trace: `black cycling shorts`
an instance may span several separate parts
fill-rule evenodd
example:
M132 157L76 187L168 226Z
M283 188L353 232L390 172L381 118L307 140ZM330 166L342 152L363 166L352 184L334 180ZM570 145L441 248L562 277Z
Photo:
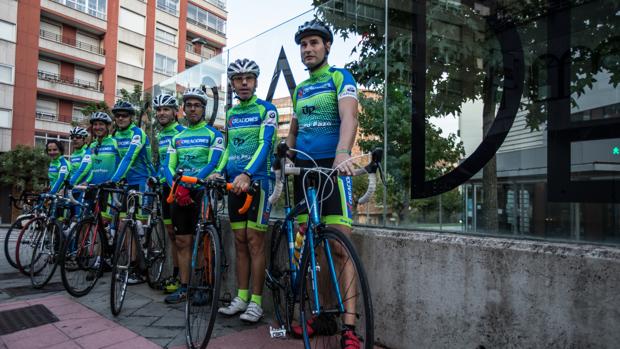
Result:
M232 230L238 230L248 228L266 232L268 227L271 205L267 201L273 190L273 186L270 180L260 180L260 192L254 196L250 207L246 213L241 214L237 211L244 205L246 198L246 194L237 195L231 192L228 193L228 210Z
M192 235L195 233L197 224L199 219L202 198L204 193L204 189L192 189L190 192L190 196L195 203L185 206L180 206L175 202L169 206L171 206L171 217L175 235Z

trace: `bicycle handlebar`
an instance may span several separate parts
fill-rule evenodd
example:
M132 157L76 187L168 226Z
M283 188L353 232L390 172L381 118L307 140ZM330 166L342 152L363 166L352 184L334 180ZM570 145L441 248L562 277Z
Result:
M337 171L333 169L319 168L307 168L286 166L286 154L289 149L285 142L281 142L277 147L276 152L276 156L278 160L274 164L274 170L276 178L276 184L273 192L268 199L271 204L274 204L279 198L282 192L283 186L286 181L285 178L286 175L299 175L311 171L317 171L333 175L337 175ZM354 170L353 176L368 174L368 183L367 190L360 198L357 202L363 204L368 202L373 195L376 189L376 173L380 168L383 152L382 148L375 148L371 154L371 160L365 167ZM280 170L284 167L284 171Z
M166 202L171 205L177 192L179 182L182 182L190 184L197 184L207 188L223 189L229 191L233 189L233 185L223 180L206 180L195 177L187 176L183 175L183 170L178 170L173 182L173 186L168 197L166 198ZM254 196L260 189L259 182L254 182L247 191L246 199L243 206L237 211L241 214L244 214L248 211Z

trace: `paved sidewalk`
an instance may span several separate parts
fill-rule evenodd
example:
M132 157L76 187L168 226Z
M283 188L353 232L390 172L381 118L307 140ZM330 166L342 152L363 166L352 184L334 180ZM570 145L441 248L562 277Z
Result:
M14 309L39 304L46 306L61 321L0 336L0 349L75 348L79 349L96 348L129 348L133 349L150 348L185 348L184 305L168 305L163 302L164 294L151 289L145 284L130 286L120 315L115 317L111 314L109 302L110 273L105 273L91 292L86 296L74 299L63 290L58 270L48 285L41 290L35 290L30 285L30 280L11 267L5 259L4 253L0 251L0 311ZM266 312L264 320L254 325L248 325L240 321L237 316L228 318L218 315L214 328L209 348L302 348L303 344L300 340L286 339L272 339L269 335L269 325L273 315ZM264 299L269 302L270 295L269 291L265 290ZM0 241L2 241L6 230L0 228Z

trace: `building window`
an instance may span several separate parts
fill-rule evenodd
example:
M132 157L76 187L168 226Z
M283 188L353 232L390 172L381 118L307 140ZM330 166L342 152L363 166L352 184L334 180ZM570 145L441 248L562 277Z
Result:
M39 60L38 63L38 70L42 72L54 74L59 74L60 72L60 66L58 63L50 61L44 60Z
M15 24L7 22L0 20L0 39L12 42L16 42L16 28Z
M78 123L82 123L86 121L87 120L87 116L86 116L82 113L82 109L86 107L85 105L74 104L72 110L72 121Z
M160 23L157 23L156 30L156 39L159 41L173 46L176 45L176 35L177 31L173 28L167 26Z
M51 0L53 1L74 9L88 14L95 17L105 20L106 16L107 0Z
M6 65L0 64L0 83L11 84L11 86L14 82L14 77L13 66Z
M156 54L155 65L155 71L159 73L171 76L176 73L176 60L165 56L160 54Z
M119 76L117 79L116 89L116 94L119 98L121 95L121 91L122 89L126 90L129 94L133 93L134 89L136 85L142 86L142 82L134 80L125 78Z
M118 61L142 68L143 66L143 56L144 52L142 49L119 42L118 47Z
M121 7L119 15L119 26L132 31L140 34L145 35L145 17L136 13Z
M48 140L59 140L63 144L65 151L65 156L68 156L72 151L71 147L71 143L68 137L66 136L55 135L42 132L35 132L35 147L42 148L44 149L46 145Z
M193 5L190 3L188 6L188 22L221 35L225 35L226 28L226 21L223 19L203 9Z
M54 100L40 99L36 99L36 118L42 120L52 121L57 120L58 116L58 102Z
M157 8L164 11L176 16L177 16L178 12L178 0L157 0Z
M3 128L11 128L12 126L12 110L6 109L0 109L0 127Z

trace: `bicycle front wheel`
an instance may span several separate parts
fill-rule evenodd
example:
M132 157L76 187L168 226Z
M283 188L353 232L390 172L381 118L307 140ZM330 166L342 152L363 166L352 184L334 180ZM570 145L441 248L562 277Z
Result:
M127 221L116 240L116 248L113 259L113 264L110 289L110 304L113 315L117 316L121 311L127 289L127 284L132 260L134 256L134 252L138 245L135 242L135 226L133 222Z
M47 284L52 277L57 267L61 248L62 234L62 228L58 222L50 222L42 232L37 236L30 264L30 276L33 287L37 288L41 288Z
M80 297L89 293L96 283L102 272L104 242L98 228L97 224L93 218L88 218L78 222L63 243L60 266L62 282L68 293L75 297Z
M220 242L217 231L212 227L208 227L203 233L196 236L194 246L186 303L186 340L189 348L198 348L203 349L207 347L213 328L219 302L219 295L221 280L221 257Z
M42 235L47 225L45 217L34 217L24 224L17 238L15 250L15 262L20 272L26 276L30 277L30 264L35 248L36 240L38 236Z
M4 238L4 253L9 264L14 268L19 269L18 265L16 263L16 258L15 256L16 252L17 240L21 230L26 222L27 222L35 216L32 214L28 214L26 215L22 215L17 218L15 222L11 225Z
M361 348L373 349L374 341L372 300L365 272L358 256L349 238L339 231L325 227L315 239L314 254L316 258L315 273L312 272L312 265L308 245L304 252L300 277L301 289L300 319L302 324L308 324L308 326L301 326L303 330L304 344L306 348L326 348L339 347L344 334L346 341L359 341ZM318 316L313 315L318 308L320 311ZM314 280L318 286L314 289Z
M166 259L166 247L167 233L162 219L157 219L154 224L147 241L147 254L146 258L147 262L147 280L150 287L154 289L157 289L161 280L163 269Z

